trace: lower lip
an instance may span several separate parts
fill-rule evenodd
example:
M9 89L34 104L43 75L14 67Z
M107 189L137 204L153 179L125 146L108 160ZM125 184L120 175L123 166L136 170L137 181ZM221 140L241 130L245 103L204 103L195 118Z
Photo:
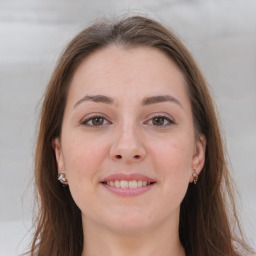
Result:
M155 183L142 187L132 188L120 188L114 187L101 183L107 190L119 196L124 196L128 197L131 196L135 196L140 195L150 190L155 184Z

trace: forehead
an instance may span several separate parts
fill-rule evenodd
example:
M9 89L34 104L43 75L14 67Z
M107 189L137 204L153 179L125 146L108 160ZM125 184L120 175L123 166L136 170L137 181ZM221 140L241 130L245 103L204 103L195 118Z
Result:
M87 93L91 94L95 93L100 94L111 94L114 98L122 95L127 97L131 96L136 98L144 96L149 96L162 93L163 94L171 93L178 97L184 97L186 95L186 82L183 74L174 62L164 53L158 49L151 47L147 47L125 48L113 45L96 51L92 53L83 60L76 70L72 79L68 97L75 98L80 97Z

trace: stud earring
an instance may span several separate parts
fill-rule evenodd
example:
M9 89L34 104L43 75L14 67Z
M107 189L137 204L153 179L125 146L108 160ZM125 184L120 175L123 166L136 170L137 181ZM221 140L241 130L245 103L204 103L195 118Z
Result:
M196 184L198 180L198 174L196 172L195 170L193 174L192 173L193 179L194 184Z
M58 176L58 180L62 183L63 182L67 182L66 174L64 173L60 173Z

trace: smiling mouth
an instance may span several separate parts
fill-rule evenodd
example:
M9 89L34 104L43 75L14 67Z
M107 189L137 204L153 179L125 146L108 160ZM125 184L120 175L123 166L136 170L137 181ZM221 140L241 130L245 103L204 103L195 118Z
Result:
M157 182L150 182L142 180L129 180L131 181L125 180L115 180L111 181L106 181L100 182L103 184L111 187L120 188L124 188L122 189L128 188L132 189L133 188L137 188L144 187L152 185Z

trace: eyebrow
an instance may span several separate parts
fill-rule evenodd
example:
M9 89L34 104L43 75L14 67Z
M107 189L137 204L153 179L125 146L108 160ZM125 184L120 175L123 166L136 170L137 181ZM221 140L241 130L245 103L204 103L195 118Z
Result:
M178 104L181 108L182 106L182 105L179 100L174 97L170 95L159 95L157 96L147 97L143 99L142 104L143 105L147 105L159 103L164 102L172 102Z
M99 103L112 104L114 103L114 99L107 96L101 95L85 95L84 97L77 101L75 105L74 104L74 108L76 107L83 102L90 101L96 102Z
M181 103L174 97L170 95L159 95L157 96L145 97L142 101L142 105L144 106L154 104L165 102L171 102L175 103L181 107L182 108L183 108ZM79 100L75 103L74 108L76 107L83 102L89 101L98 102L96 103L114 104L114 99L110 97L103 95L85 95L84 97Z

